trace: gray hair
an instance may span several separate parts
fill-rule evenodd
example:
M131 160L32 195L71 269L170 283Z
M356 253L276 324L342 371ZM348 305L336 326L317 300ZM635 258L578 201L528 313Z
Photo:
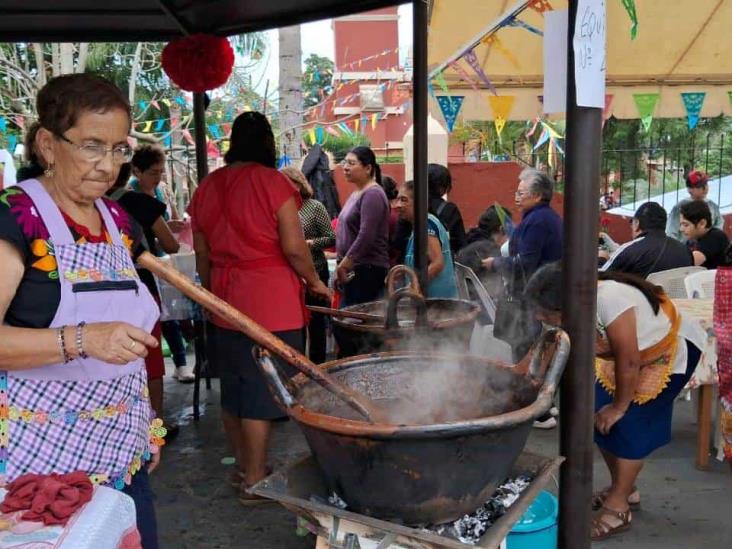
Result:
M532 168L526 168L519 174L519 179L527 184L529 192L535 195L539 195L544 202L550 202L552 198L553 194L554 183L545 173Z

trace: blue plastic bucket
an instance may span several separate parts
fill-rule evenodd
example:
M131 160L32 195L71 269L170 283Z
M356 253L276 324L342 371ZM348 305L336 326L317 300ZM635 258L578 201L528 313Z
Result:
M507 549L557 549L557 530L558 502L556 497L548 491L542 491L520 519L514 526L507 538Z

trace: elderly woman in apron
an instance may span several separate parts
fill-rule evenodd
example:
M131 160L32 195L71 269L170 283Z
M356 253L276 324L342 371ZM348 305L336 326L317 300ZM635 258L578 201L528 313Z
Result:
M38 94L37 104L40 126L34 143L46 169L42 175L0 193L0 264L4 265L0 288L0 341L0 483L7 484L25 473L44 474L84 471L93 482L123 490L135 500L138 526L145 549L158 547L152 495L147 475L159 461L164 430L151 413L144 362L148 347L158 346L150 332L159 314L156 304L137 276L131 257L133 242L139 239L139 230L119 207L102 197L115 180L120 167L132 155L126 140L131 124L129 103L119 89L106 80L86 73L53 78Z

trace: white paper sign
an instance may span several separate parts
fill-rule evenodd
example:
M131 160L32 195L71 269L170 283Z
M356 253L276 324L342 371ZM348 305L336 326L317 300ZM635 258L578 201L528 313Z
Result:
M606 56L606 0L578 0L578 9L573 41L575 78L577 105L583 107L589 107L604 108L605 104Z
M543 43L544 75L543 100L543 110L545 114L566 112L567 72L568 9L563 10L545 11L544 16L545 21Z

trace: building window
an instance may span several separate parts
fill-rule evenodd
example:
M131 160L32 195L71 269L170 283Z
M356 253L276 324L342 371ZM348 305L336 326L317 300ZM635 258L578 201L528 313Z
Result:
M381 85L363 84L359 86L360 100L361 111L384 111L384 101L382 87Z

